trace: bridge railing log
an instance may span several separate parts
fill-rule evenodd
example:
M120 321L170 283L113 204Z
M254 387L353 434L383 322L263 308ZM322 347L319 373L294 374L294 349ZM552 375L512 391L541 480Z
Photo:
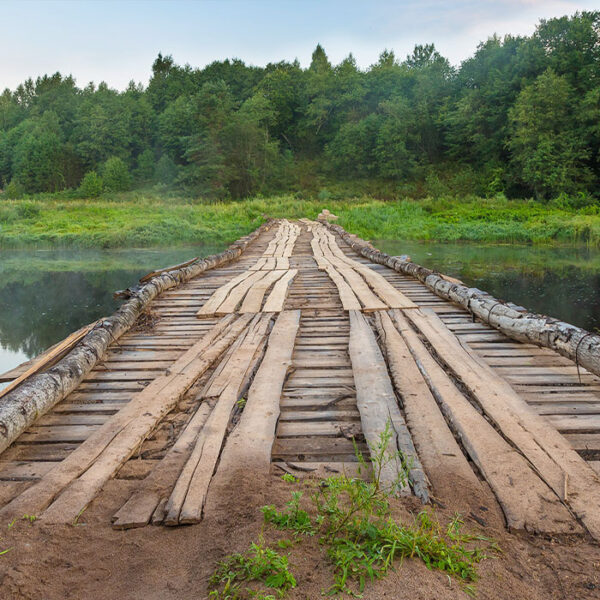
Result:
M534 313L518 311L507 304L475 288L469 288L445 277L423 266L380 252L369 243L347 232L338 224L324 223L328 228L339 235L354 251L375 263L387 266L402 274L409 275L419 280L437 295L461 306L481 320L513 339L523 342L549 348L572 360L595 375L600 376L600 336L573 325L554 318Z
M63 399L77 387L103 356L109 345L132 327L139 316L154 298L164 291L187 281L206 271L227 263L238 258L248 246L252 242L264 231L269 229L273 221L269 220L253 232L239 239L221 253L209 256L185 267L158 275L133 292L132 297L128 300L111 316L98 322L92 330L65 356L48 370L34 375L24 381L16 388L4 396L0 402L0 453L4 451L20 434L38 418Z

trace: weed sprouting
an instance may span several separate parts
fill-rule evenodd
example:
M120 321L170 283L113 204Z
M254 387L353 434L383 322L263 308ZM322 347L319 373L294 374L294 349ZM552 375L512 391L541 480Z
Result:
M209 592L209 597L218 600L242 600L248 598L252 598L256 600L275 600L276 596L283 597L286 591L296 586L296 581L288 567L288 557L280 554L274 550L266 546L262 535L258 543L252 543L250 549L244 554L237 553L230 555L222 562L218 566L210 581L210 585L213 589ZM268 591L247 587L254 582L258 582L273 591L273 595Z
M279 529L288 529L292 530L297 534L308 534L312 535L315 531L312 521L308 513L304 510L300 508L300 501L303 495L302 491L293 491L291 500L286 503L287 508L283 511L277 511L273 505L265 506L260 509L263 513L265 522L273 525Z
M294 532L296 542L301 544L302 536L319 534L319 540L332 564L334 581L328 592L332 594L343 593L358 597L363 591L367 582L383 577L394 565L395 561L407 558L418 558L430 569L440 570L462 582L464 591L474 595L473 583L477 578L477 564L486 557L484 548L499 551L497 546L490 538L463 532L464 524L459 515L455 516L444 529L430 511L423 510L408 524L396 522L391 513L391 500L396 490L407 485L409 466L400 454L389 451L393 433L389 423L376 443L371 446L371 469L355 446L358 463L358 477L342 474L319 481L307 481L303 484L312 488L310 499L310 512L300 507L304 497L302 490L294 490L284 509L280 512L272 505L262 507L265 522L280 530L290 530ZM222 563L213 577L213 583L223 586L220 592L213 592L213 598L233 600L266 596L254 596L247 589L242 596L241 581L251 580L247 573L254 572L268 586L267 573L271 573L270 568L252 570L247 567L248 555L232 555ZM391 460L402 466L394 485L382 485L382 475L385 467ZM256 557L257 549L262 548L261 560L267 560L262 539L259 545L252 545L251 550ZM277 593L281 595L296 584L279 586ZM292 484L298 484L297 478L283 475L282 479ZM289 547L294 544L289 540L280 540L279 547ZM293 579L287 568L287 557L278 557L285 560L285 572ZM370 478L362 478L368 471Z

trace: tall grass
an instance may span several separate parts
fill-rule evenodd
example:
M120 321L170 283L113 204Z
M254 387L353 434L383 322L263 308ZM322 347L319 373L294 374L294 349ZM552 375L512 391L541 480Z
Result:
M132 247L196 243L227 243L250 232L268 217L315 218L323 207L340 216L339 223L348 230L368 239L392 239L537 244L584 243L590 246L600 246L600 216L598 206L594 205L576 209L565 206L538 203L530 200L508 200L503 197L488 199L474 197L387 201L376 200L366 197L345 199L305 199L290 195L267 198L255 198L236 202L208 203L184 198L143 195L138 192L117 196L110 200L65 200L39 199L0 201L0 247L54 246L103 247Z

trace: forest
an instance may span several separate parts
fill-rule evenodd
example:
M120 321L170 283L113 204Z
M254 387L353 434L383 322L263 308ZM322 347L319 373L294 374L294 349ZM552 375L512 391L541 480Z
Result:
M545 201L562 198L581 206L597 202L600 176L600 11L541 21L532 36L495 36L481 43L472 56L455 67L430 44L419 45L403 60L387 49L369 69L360 69L351 54L337 65L331 64L323 47L317 46L307 69L297 61L251 66L238 59L215 62L201 69L178 65L170 55L158 54L147 86L133 82L122 92L101 83L79 87L72 76L57 73L25 81L13 91L6 89L0 97L0 184L5 198L19 198L26 194L63 192L76 198L93 198L105 193L152 187L211 200L283 193L309 194L334 185L385 198L472 194L487 197L530 198Z

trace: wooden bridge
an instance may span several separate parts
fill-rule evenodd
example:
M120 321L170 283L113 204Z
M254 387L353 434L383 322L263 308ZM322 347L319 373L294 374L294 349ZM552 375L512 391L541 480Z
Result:
M564 341L564 325L547 319L544 336L533 327L541 318L462 286L459 281L429 272L420 279L405 273L419 267L384 255L330 223L271 221L220 255L153 273L141 286L128 291L130 298L117 314L82 330L52 351L4 377L15 382L0 400L0 517L7 519L29 514L51 523L72 523L103 502L103 490L110 479L131 491L114 518L115 528L141 527L149 523L171 525L198 522L209 512L235 473L318 475L356 471L356 448L366 456L387 427L392 435L383 481L394 487L402 470L408 469L409 483L397 487L398 494L414 494L423 502L459 499L464 513L484 521L486 506L500 508L509 529L600 536L600 381L593 366L598 359L594 336L580 330ZM516 323L514 339L505 335L511 321Z

